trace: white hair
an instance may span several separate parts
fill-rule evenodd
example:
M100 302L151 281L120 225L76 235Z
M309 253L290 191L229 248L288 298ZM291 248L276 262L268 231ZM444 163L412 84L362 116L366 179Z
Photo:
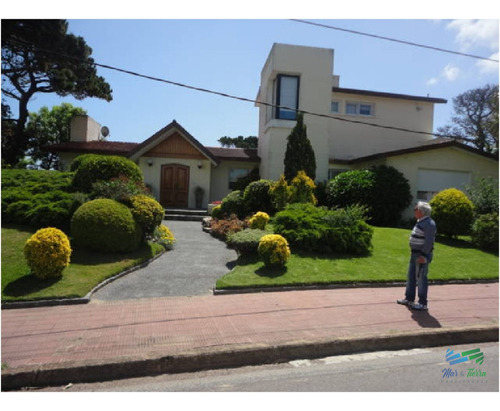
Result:
M421 212L423 216L428 217L432 216L431 215L432 209L429 203L425 202L419 201L415 207L415 209L417 209Z

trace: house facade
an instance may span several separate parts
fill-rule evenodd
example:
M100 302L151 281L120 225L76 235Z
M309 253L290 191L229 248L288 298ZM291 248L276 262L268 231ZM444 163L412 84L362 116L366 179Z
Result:
M483 177L498 177L498 159L455 141L432 136L434 105L447 103L444 99L346 88L340 87L340 77L334 74L334 51L330 49L282 44L274 44L263 67L256 105L259 109L258 150L206 147L174 120L141 143L123 143L100 140L100 125L87 116L76 117L72 126L71 142L53 146L53 150L59 153L63 164L68 167L76 155L83 153L100 153L126 156L137 163L143 171L145 181L151 188L154 196L167 208L206 208L209 203L223 198L230 192L235 181L257 167L262 178L277 180L283 172L287 138L295 125L296 110L304 111L304 122L317 159L316 181L326 181L343 171L383 164L395 167L410 181L411 193L414 199L429 200L436 193L446 188L455 187L461 189ZM196 193L203 192L201 204L196 201ZM412 216L410 207L404 215Z

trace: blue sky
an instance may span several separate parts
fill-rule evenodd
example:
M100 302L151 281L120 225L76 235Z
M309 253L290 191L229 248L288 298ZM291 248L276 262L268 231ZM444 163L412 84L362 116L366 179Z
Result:
M371 19L325 19L337 13L326 9L322 20L296 15L274 18L254 18L248 19L234 18L214 19L218 13L207 13L208 20L203 19L203 10L192 19L179 18L169 19L170 13L163 11L157 15L162 19L129 19L130 15L116 19L93 19L89 16L69 18L69 32L82 36L93 50L92 57L97 62L181 83L252 99L256 99L261 69L274 42L334 49L334 74L340 75L340 86L344 87L443 98L449 100L447 105L435 105L435 129L449 122L452 111L452 98L465 91L492 83L498 84L498 64L322 28L287 20L289 16L325 24L498 59L498 20L480 20L412 19L395 17ZM252 104L132 76L99 67L98 73L106 79L113 90L113 99L110 103L97 99L76 100L70 97L60 98L54 95L38 95L30 102L29 111L37 111L43 106L49 107L65 102L84 108L97 122L110 128L110 141L141 142L175 119L204 145L219 146L217 139L223 136L258 135L258 109ZM56 14L43 17L61 17Z

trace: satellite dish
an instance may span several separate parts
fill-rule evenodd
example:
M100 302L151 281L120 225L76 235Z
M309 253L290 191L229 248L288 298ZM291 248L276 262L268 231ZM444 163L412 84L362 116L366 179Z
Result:
M109 128L107 126L103 126L101 129L101 134L103 137L107 137L109 134Z

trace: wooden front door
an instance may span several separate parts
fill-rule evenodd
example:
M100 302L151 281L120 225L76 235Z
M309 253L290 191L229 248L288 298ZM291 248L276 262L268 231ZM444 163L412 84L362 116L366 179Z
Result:
M161 173L160 203L165 207L178 208L188 208L189 180L189 167L176 164L162 166Z

